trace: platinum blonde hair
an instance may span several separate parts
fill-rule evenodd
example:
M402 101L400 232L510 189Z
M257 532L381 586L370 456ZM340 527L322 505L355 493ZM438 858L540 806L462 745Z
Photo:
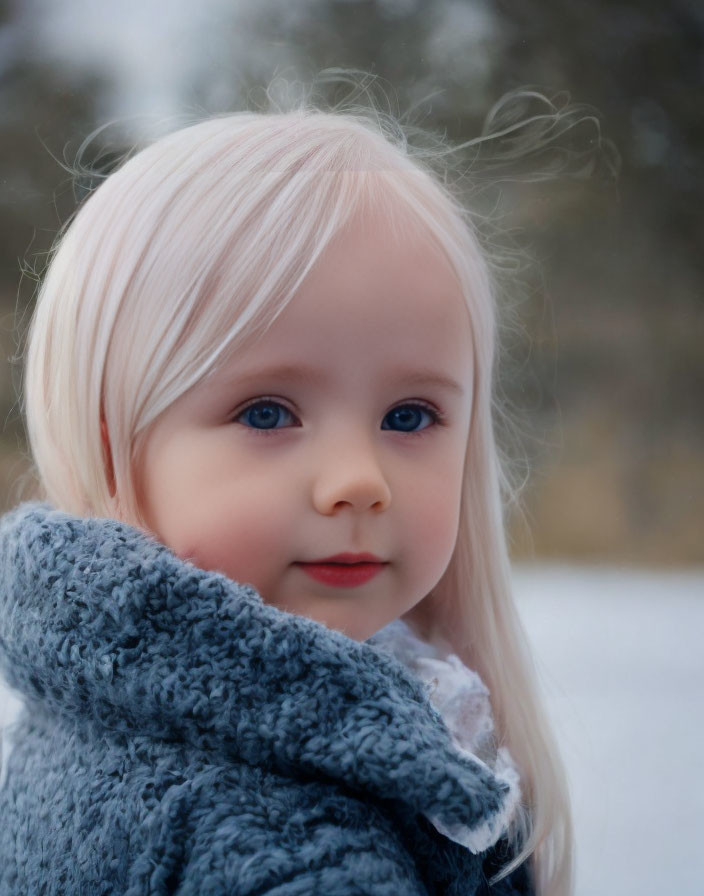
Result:
M473 334L475 382L458 541L450 565L439 585L419 606L433 638L447 640L462 660L480 672L490 691L500 743L506 745L521 769L525 807L513 832L518 854L501 876L530 856L539 896L567 896L572 890L572 834L564 771L539 698L534 667L512 597L502 509L503 480L492 423L492 385L496 331L492 280L468 213L437 176L413 157L399 130L386 125L379 115L322 112L303 106L291 112L243 113L209 119L161 138L119 167L86 201L59 240L39 294L28 337L24 390L28 435L43 495L58 508L83 516L113 516L140 524L138 461L151 423L188 389L212 373L240 345L263 332L289 302L335 235L366 208L385 209L393 229L395 210L409 212L443 248L466 296ZM100 431L103 420L109 434L110 457L106 453Z

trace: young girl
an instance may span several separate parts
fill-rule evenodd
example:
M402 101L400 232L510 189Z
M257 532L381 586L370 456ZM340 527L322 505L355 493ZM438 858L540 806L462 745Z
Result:
M570 826L563 773L538 697L528 648L512 602L491 416L494 316L487 264L461 204L375 117L301 109L284 113L244 113L208 120L163 137L122 165L86 201L58 244L40 293L26 351L25 402L31 447L46 502L20 505L0 525L0 670L24 700L0 790L0 892L10 894L390 894L570 894Z

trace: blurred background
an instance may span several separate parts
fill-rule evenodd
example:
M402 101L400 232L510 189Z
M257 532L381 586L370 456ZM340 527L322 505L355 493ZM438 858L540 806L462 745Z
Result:
M488 109L508 90L528 85L596 107L602 118L602 131L616 146L623 162L617 179L603 165L590 178L559 177L547 182L506 183L489 201L500 205L501 225L535 263L523 265L514 290L505 291L512 314L502 392L522 436L509 452L530 472L513 529L514 556L663 565L704 563L704 316L703 117L702 108L704 6L692 0L658 3L647 0L524 0L520 3L483 0L173 0L121 0L0 0L0 147L0 304L3 359L17 353L16 307L21 314L31 302L37 282L30 272L40 273L58 227L75 206L73 185L62 164L72 164L82 140L95 128L117 117L123 124L106 132L107 149L115 154L149 135L163 117L224 112L262 99L263 87L279 74L284 90L330 66L361 68L385 79L391 106L403 113L418 103L417 122L458 142L478 135ZM0 406L3 422L0 470L0 505L14 504L22 457L22 426L16 398L19 364L2 367Z
M477 204L500 215L499 244L519 254L514 285L502 277L501 303L507 323L501 393L513 425L507 448L524 483L510 529L519 604L534 643L572 779L578 830L579 894L694 894L704 875L704 861L694 838L704 812L703 664L699 643L704 627L704 178L701 161L704 148L704 6L696 0L520 0L121 0L0 0L0 413L0 511L24 497L27 462L18 398L20 339L51 242L79 199L68 171L85 136L114 118L119 122L104 133L105 161L146 138L174 115L205 116L261 103L266 84L286 92L330 67L361 69L383 79L390 107L456 142L477 137L488 110L509 90L532 86L561 104L567 95L598 110L602 133L617 149L584 171L577 164L548 180L531 180L531 159L522 162L517 180L503 168L500 186L477 193ZM645 868L642 851L655 832L657 848Z

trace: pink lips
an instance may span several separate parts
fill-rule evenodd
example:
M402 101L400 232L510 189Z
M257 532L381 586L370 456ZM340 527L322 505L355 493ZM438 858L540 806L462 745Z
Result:
M341 587L353 587L366 583L379 573L386 564L374 555L366 553L360 554L343 553L311 562L302 562L297 564L312 578L325 584Z

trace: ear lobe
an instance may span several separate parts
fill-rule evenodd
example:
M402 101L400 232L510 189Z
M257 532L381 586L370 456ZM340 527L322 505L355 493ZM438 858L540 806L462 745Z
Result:
M100 424L101 439L103 451L103 457L110 496L114 498L116 491L114 468L112 454L107 426L104 416L101 415Z

